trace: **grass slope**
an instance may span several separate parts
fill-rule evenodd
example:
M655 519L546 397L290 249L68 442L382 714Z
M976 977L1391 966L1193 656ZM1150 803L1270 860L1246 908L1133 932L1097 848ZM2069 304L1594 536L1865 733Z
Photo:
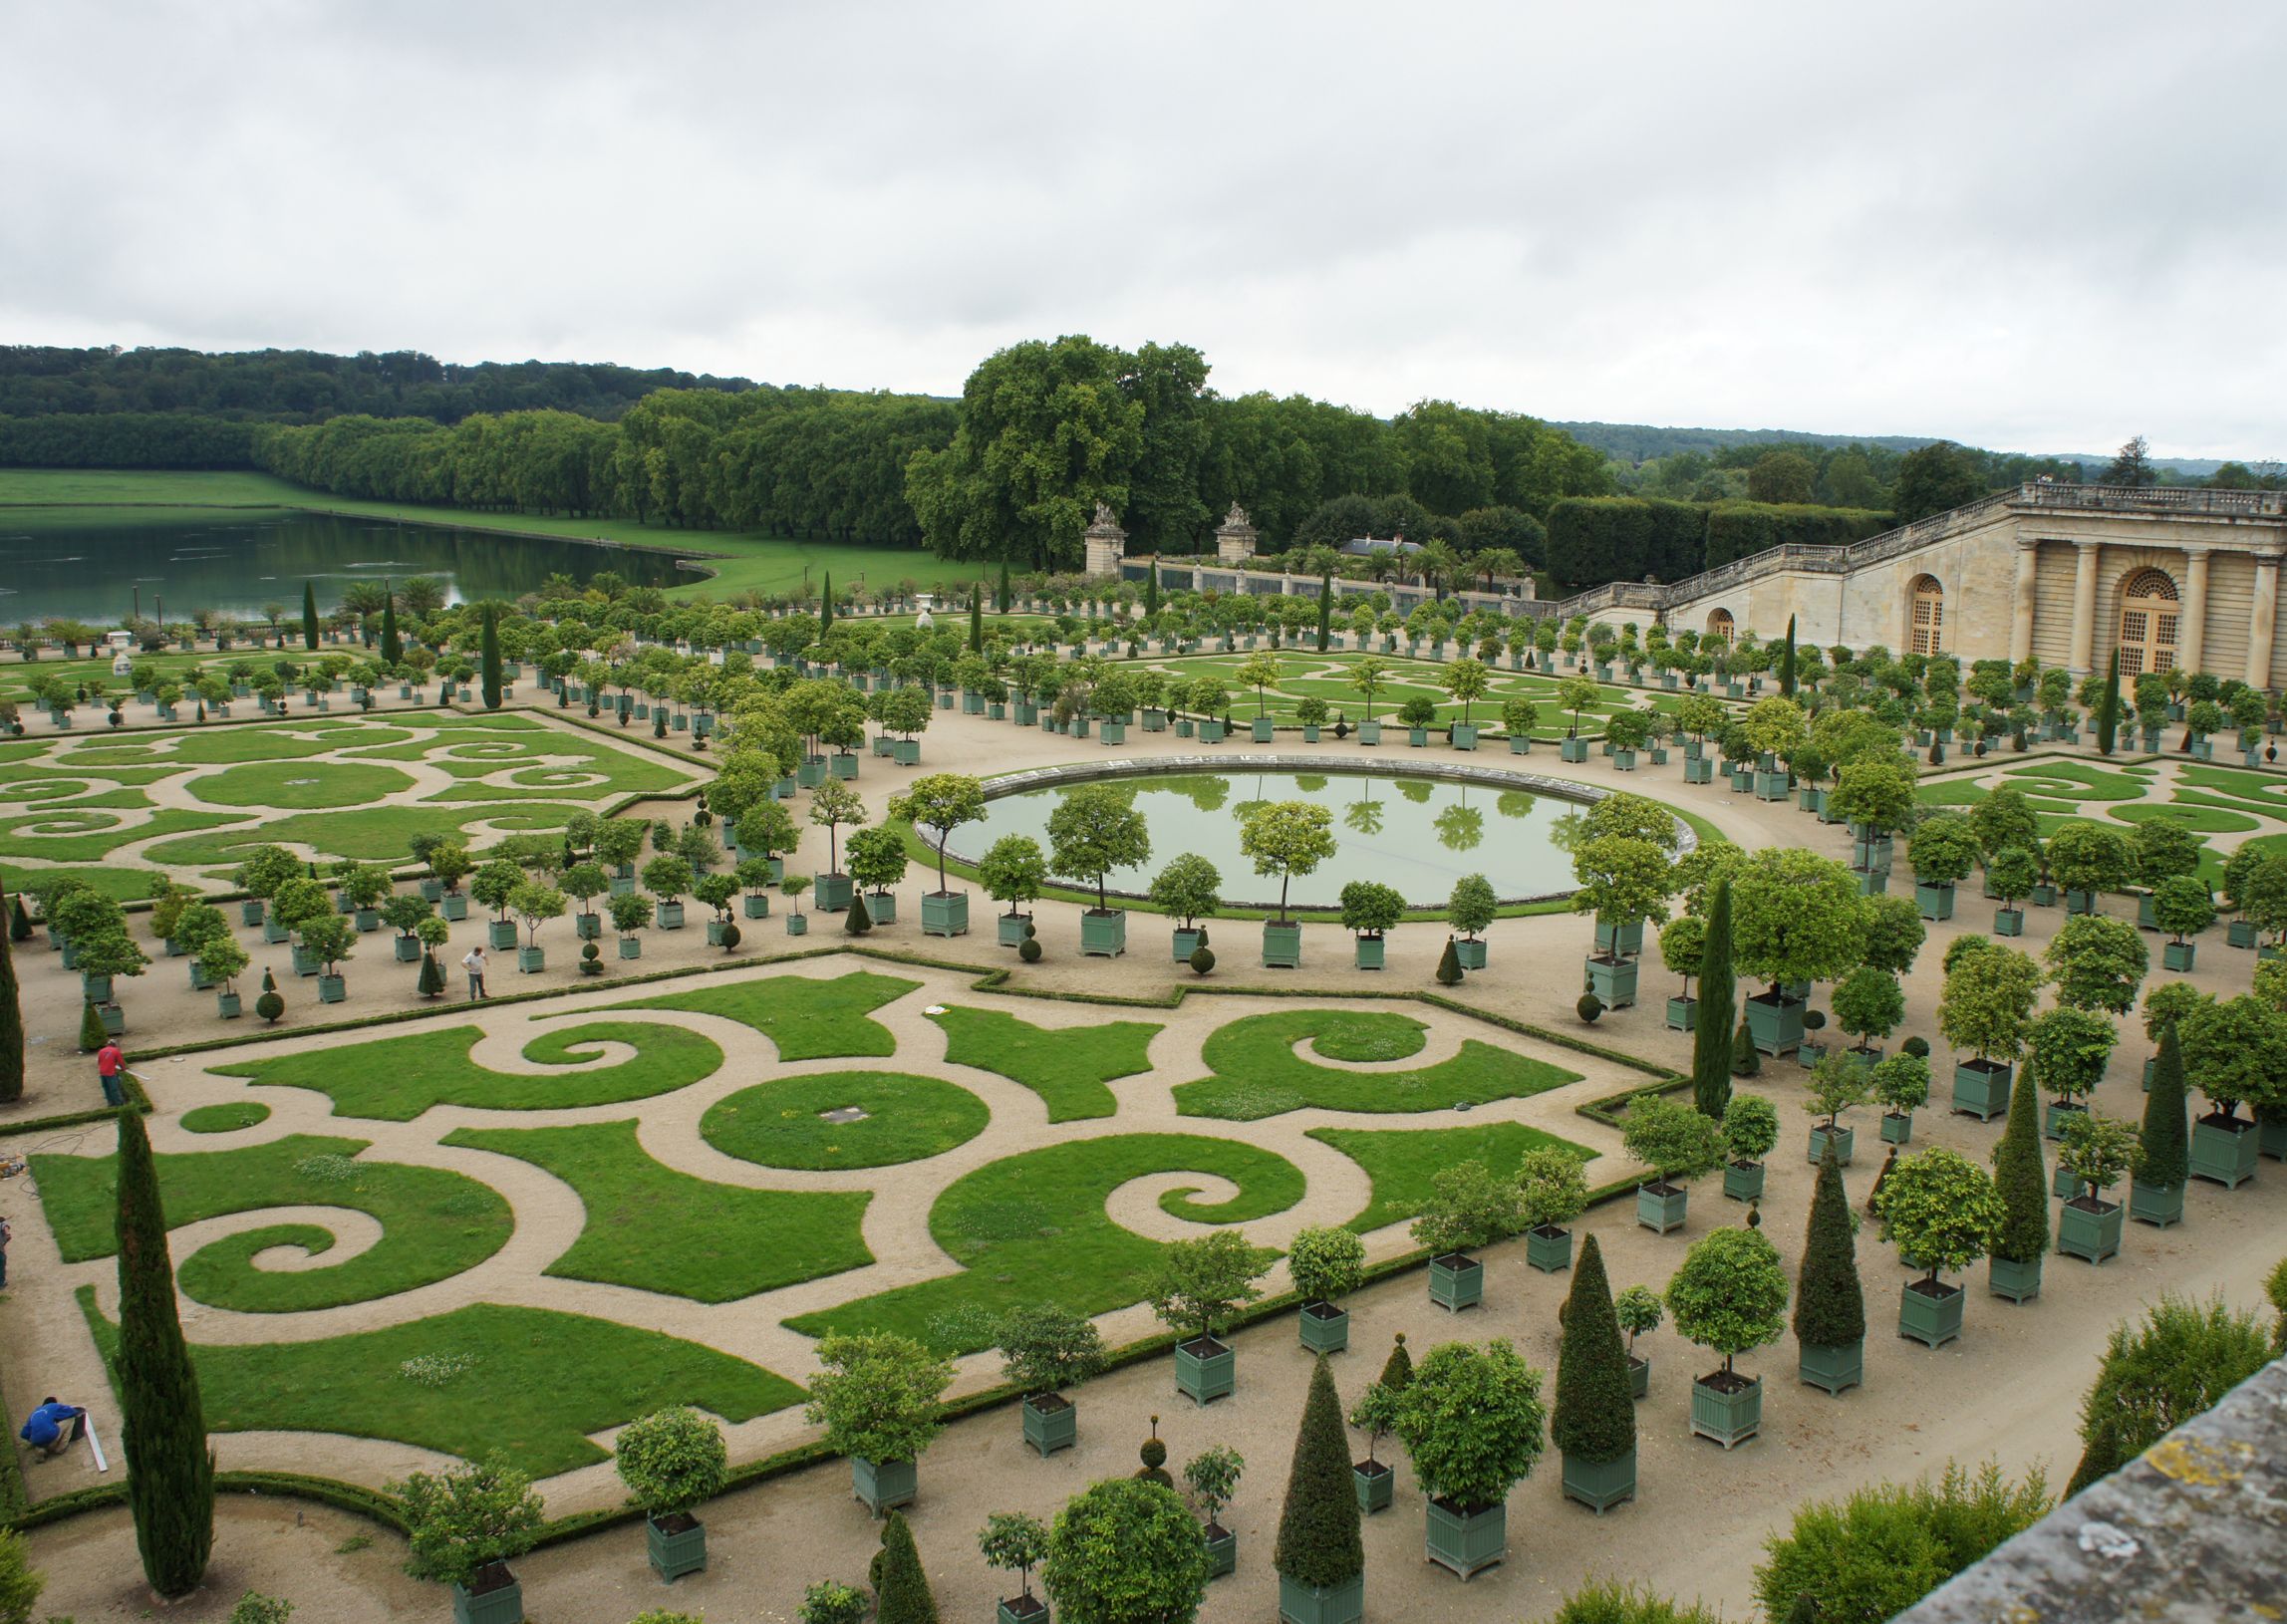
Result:
M607 1041L627 1042L639 1051L623 1064L550 1076L499 1073L476 1064L469 1055L481 1032L476 1026L460 1026L298 1052L270 1059L212 1068L223 1075L249 1078L255 1086L301 1087L329 1095L337 1114L386 1121L411 1121L439 1102L500 1110L552 1109L617 1103L671 1092L712 1075L723 1063L720 1048L701 1034L658 1023L604 1021L561 1029L532 1039L522 1050L524 1059L540 1065L567 1065L593 1057L576 1051Z
M901 1332L952 1354L991 1347L997 1319L1014 1307L1050 1302L1088 1316L1139 1302L1161 1251L1157 1243L1113 1223L1104 1207L1113 1190L1133 1179L1164 1172L1207 1174L1229 1180L1241 1193L1226 1203L1203 1202L1191 1191L1173 1191L1161 1199L1163 1211L1207 1225L1242 1221L1285 1211L1303 1197L1305 1181L1298 1169L1278 1155L1240 1142L1186 1135L1138 1134L1072 1142L1005 1158L967 1175L946 1190L931 1213L931 1233L963 1270L786 1321L793 1329L817 1337L831 1330Z
M1429 1200L1435 1173L1468 1160L1480 1161L1499 1178L1514 1177L1526 1152L1551 1146L1572 1151L1585 1161L1597 1155L1586 1147L1521 1124L1495 1123L1463 1128L1394 1130L1319 1129L1308 1134L1353 1160L1366 1172L1373 1186L1369 1206L1344 1225L1360 1234L1416 1217Z
M466 1458L496 1449L517 1469L541 1478L609 1459L588 1437L670 1404L689 1403L735 1423L788 1407L804 1397L799 1386L765 1369L692 1342L591 1317L523 1307L479 1304L386 1329L304 1342L192 1346L207 1425L214 1432L286 1430L384 1439ZM96 1307L93 1288L82 1286L77 1297L108 1366L117 1358L118 1330Z
M546 1268L546 1274L672 1294L707 1303L721 1303L873 1262L860 1231L870 1193L756 1191L700 1179L662 1165L641 1149L634 1120L537 1129L460 1129L441 1141L527 1160L574 1187L587 1212L579 1237Z
M496 1253L514 1226L507 1203L482 1183L443 1169L352 1161L370 1141L298 1135L243 1149L158 1155L160 1193L172 1227L264 1208L315 1205L359 1210L379 1220L385 1232L373 1247L335 1266L286 1271L258 1269L249 1260L266 1247L294 1244L319 1254L334 1245L328 1231L306 1223L278 1224L235 1234L210 1243L178 1263L177 1280L184 1295L215 1307L250 1312L284 1312L339 1306L392 1295L458 1274ZM41 1156L32 1159L41 1201L66 1262L84 1262L116 1252L116 1157Z
M1015 1081L1042 1097L1050 1124L1114 1116L1118 1103L1106 1083L1150 1070L1149 1042L1162 1028L1158 1023L1118 1022L1059 1029L1037 1027L1005 1013L952 1005L932 1017L948 1034L947 1061L989 1070Z
M613 1009L668 1009L714 1014L750 1026L772 1040L781 1061L894 1055L897 1046L891 1032L868 1017L871 1012L918 988L921 982L864 971L854 971L832 979L777 975L611 1005Z
M960 1146L984 1131L991 1119L988 1107L970 1091L937 1078L898 1073L851 1071L796 1076L758 1084L725 1097L704 1113L700 1136L722 1153L766 1168L832 1170L879 1167L924 1160ZM837 1123L824 1120L823 1113L848 1108L866 1112L862 1120Z
M1579 1074L1472 1038L1452 1059L1407 1071L1346 1072L1311 1064L1294 1053L1294 1044L1309 1038L1316 1052L1340 1061L1394 1060L1419 1051L1424 1042L1424 1024L1405 1015L1332 1009L1302 1009L1246 1017L1219 1028L1203 1045L1203 1057L1214 1075L1175 1087L1179 1114L1249 1122L1308 1107L1357 1112L1421 1112L1530 1096L1577 1080Z

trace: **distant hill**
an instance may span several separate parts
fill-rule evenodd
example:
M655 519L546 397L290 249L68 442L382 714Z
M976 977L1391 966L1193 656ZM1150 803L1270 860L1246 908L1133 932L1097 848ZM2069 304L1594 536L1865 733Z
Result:
M1734 429L1553 420L1551 425L1618 460L1638 462L1688 451L1712 456L1739 445L1793 442L1828 448L1850 445L1877 446L1903 454L1946 436L1846 434L1786 429ZM2223 465L2220 459L2154 457L2149 458L2152 466L2189 478L2206 478ZM2081 462L2095 471L2113 461L2113 451L2086 453L2025 453L2031 456Z

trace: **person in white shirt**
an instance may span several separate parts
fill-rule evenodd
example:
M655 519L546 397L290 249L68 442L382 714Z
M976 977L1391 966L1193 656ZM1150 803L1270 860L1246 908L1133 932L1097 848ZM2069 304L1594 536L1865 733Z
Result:
M487 959L483 947L479 944L463 956L462 963L468 977L469 997L471 1001L487 998L484 982Z

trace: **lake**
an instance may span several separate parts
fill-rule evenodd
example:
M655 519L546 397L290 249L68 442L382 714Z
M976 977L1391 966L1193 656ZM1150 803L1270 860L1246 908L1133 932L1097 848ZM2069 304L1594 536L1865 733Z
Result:
M57 616L108 625L140 606L146 617L162 602L167 619L182 620L202 607L253 621L272 602L299 616L303 580L313 580L321 609L333 608L342 587L353 581L431 576L443 582L448 602L531 592L558 571L580 580L607 569L633 585L670 586L697 579L666 554L472 529L281 510L87 508L0 508L0 626Z

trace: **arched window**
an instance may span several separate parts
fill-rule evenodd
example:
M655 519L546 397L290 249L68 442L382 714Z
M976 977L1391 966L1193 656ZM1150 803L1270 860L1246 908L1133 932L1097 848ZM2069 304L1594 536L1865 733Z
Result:
M1718 607L1709 614L1706 626L1706 635L1710 637L1718 637L1729 640L1735 636L1735 627L1734 616L1727 610Z
M2118 644L2122 674L2163 673L2177 663L2180 613L2176 584L2164 571L2148 568L2137 571L2122 584Z
M1943 594L1941 584L1927 573L1914 578L1910 588L1911 598L1908 648L1912 654L1934 656L1943 651Z

